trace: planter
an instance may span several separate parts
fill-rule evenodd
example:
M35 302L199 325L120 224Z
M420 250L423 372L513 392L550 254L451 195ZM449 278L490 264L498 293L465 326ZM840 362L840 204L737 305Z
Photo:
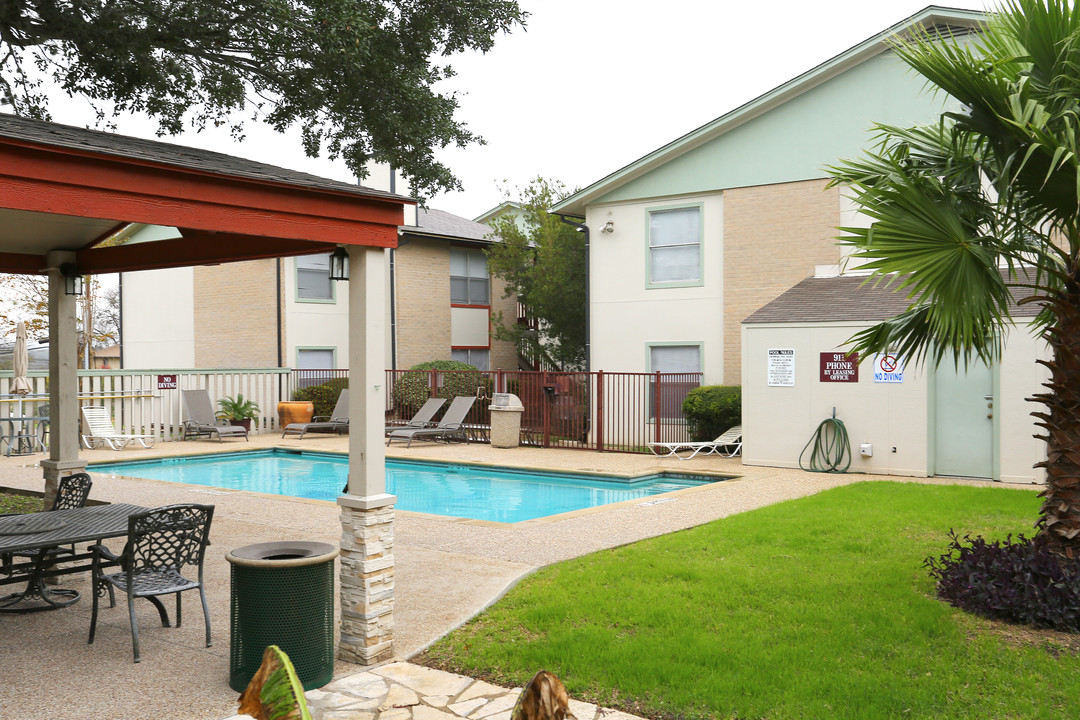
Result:
M278 403L277 408L279 423L279 428L283 428L292 423L303 423L310 422L313 416L314 410L313 402L309 401L282 401Z

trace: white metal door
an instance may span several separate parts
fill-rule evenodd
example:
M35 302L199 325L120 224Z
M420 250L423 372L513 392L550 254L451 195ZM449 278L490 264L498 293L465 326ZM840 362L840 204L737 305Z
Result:
M935 412L935 475L993 478L994 457L993 417L994 413L993 378L992 368L980 362L967 367L956 367L951 358L945 358L935 371L936 389L934 400Z

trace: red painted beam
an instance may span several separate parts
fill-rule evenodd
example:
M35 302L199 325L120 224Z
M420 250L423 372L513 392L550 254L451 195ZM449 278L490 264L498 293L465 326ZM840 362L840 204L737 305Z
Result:
M377 227L396 228L403 220L403 201L361 196L342 191L228 176L110 156L93 156L50 146L36 146L0 138L0 207L153 224L330 243L390 246L387 233L372 230Z
M130 244L112 247L88 248L77 252L76 264L81 274L97 274L223 263L277 257L331 252L335 245L309 241L184 230L184 238Z
M45 256L29 254L7 253L0 253L0 272L6 273L25 274L42 274L46 264L46 260Z

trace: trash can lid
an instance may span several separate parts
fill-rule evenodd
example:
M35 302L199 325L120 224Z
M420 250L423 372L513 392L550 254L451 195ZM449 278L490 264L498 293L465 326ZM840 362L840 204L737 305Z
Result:
M235 565L254 567L294 567L318 564L333 560L340 552L339 548L328 543L308 541L280 541L253 544L234 549L226 555L226 560Z

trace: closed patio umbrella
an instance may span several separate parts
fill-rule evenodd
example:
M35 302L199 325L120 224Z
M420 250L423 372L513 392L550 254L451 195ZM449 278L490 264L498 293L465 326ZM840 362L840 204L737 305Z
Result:
M26 327L24 322L18 321L16 329L16 336L13 354L13 378L10 390L11 393L20 395L18 415L22 417L22 397L32 392L33 389L27 377L29 363L27 346Z

